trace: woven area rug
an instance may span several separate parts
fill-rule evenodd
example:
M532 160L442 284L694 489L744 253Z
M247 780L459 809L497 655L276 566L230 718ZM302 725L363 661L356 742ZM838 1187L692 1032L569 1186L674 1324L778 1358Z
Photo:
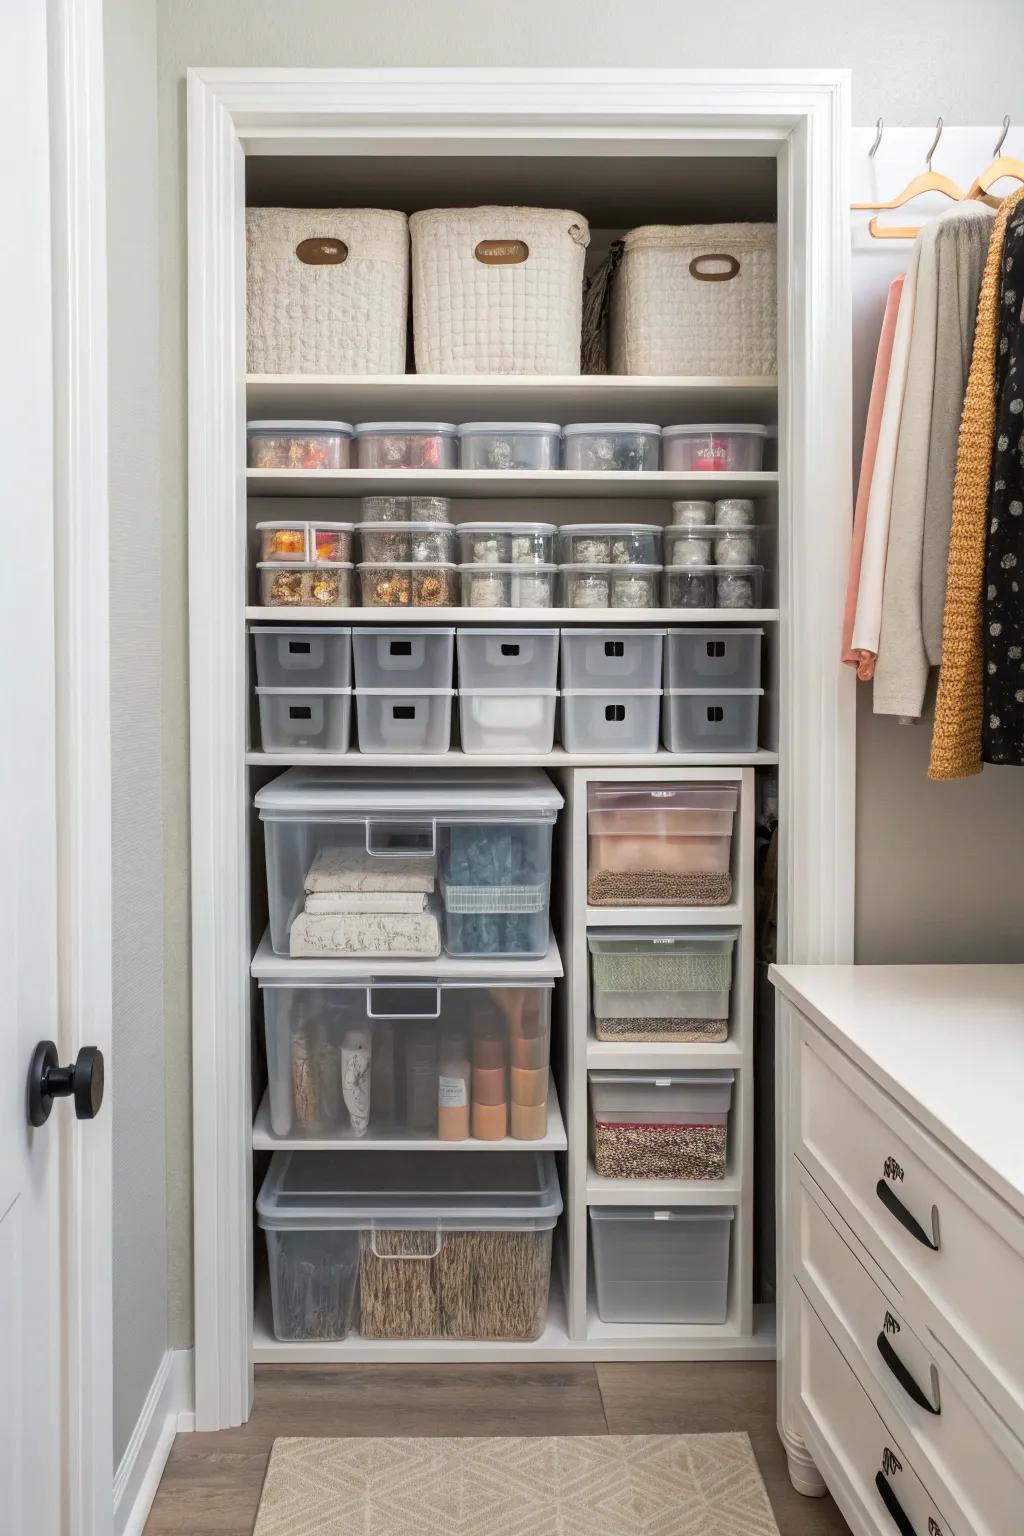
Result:
M643 1437L278 1439L274 1443L253 1536L779 1536L748 1436L738 1433Z

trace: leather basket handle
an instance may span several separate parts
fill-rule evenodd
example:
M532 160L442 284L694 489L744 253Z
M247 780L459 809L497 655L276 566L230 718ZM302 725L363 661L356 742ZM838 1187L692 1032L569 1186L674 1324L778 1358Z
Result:
M706 282L723 282L730 281L738 275L741 269L741 263L736 257L727 253L708 252L694 257L689 264L689 272L696 280ZM709 262L723 262L727 264L727 271L704 271L704 264Z

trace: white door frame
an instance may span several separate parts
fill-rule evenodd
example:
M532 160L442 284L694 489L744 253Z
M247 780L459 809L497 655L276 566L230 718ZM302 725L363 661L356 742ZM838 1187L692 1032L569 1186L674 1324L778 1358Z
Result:
M562 152L669 153L730 151L778 157L780 286L785 387L780 396L781 523L780 602L781 760L780 957L790 961L844 961L853 957L854 764L854 679L838 661L851 518L851 366L848 192L849 75L847 71L525 70L458 69L270 70L199 69L188 76L189 548L202 554L190 565L192 911L196 1425L207 1430L244 1423L252 1400L252 1204L246 770L245 483L244 153L249 146L266 152L367 153L387 145L425 153L440 142L463 153L483 153L498 138L540 153L557 142Z

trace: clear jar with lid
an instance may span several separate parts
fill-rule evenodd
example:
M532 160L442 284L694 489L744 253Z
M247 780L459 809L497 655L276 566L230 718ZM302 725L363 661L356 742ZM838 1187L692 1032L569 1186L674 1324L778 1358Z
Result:
M560 605L567 608L586 609L616 608L641 610L657 606L658 579L661 567L656 565L630 565L575 564L562 566L560 576Z
M447 497L424 496L374 496L361 498L361 521L366 522L395 522L446 523L450 521L450 501Z
M449 470L457 467L458 448L455 424L445 422L407 422L365 422L356 424L356 464L361 469Z
M559 543L562 562L567 565L660 565L662 529L658 525L644 524L564 524L559 531Z
M712 608L733 609L760 607L763 582L763 566L724 566L708 565L666 566L663 578L663 603L668 608Z
M756 561L759 530L752 527L732 528L715 526L670 528L665 530L665 567L716 565L723 566L748 566Z
M449 563L418 563L393 561L385 563L363 562L358 566L361 588L363 607L448 607L457 604L458 578L454 565Z
M275 562L260 562L258 567L262 605L269 607L349 607L352 601L352 565L348 563L314 562L296 562L288 565Z
M661 428L654 423L572 423L563 428L563 468L572 471L655 471L659 466Z
M381 522L377 523L363 522L358 527L361 563L452 563L454 554L455 528L449 524L410 522L406 523Z
M717 501L714 506L714 516L711 520L715 525L721 528L733 529L753 527L755 522L755 505L753 500L745 498L725 498Z
M558 424L543 422L469 422L459 425L460 465L463 469L482 471L530 471L559 469L561 430Z
M672 525L680 527L699 527L713 524L715 520L715 507L713 502L700 500L676 500L671 503Z
M508 521L462 523L457 530L462 564L544 565L553 563L556 526L548 523L521 523Z
M254 420L247 423L247 463L250 468L272 470L339 470L349 467L353 427L347 422L322 421Z
M460 567L463 608L544 609L553 606L557 568L550 564L523 565L499 563L464 563Z

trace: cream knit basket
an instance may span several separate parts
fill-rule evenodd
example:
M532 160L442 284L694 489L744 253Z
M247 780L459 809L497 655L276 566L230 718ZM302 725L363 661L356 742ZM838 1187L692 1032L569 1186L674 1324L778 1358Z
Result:
M686 226L645 226L629 232L624 238L621 264L613 282L610 330L610 371L622 374L712 376L773 375L777 372L776 225L736 223Z
M579 374L580 366L582 286L589 227L582 215L566 210L487 206L474 208L427 210L411 215L415 357L418 373L484 373Z
M409 272L407 217L390 210L251 208L246 213L247 247L247 369L256 373L309 374L341 373L358 374L405 373L406 361Z

